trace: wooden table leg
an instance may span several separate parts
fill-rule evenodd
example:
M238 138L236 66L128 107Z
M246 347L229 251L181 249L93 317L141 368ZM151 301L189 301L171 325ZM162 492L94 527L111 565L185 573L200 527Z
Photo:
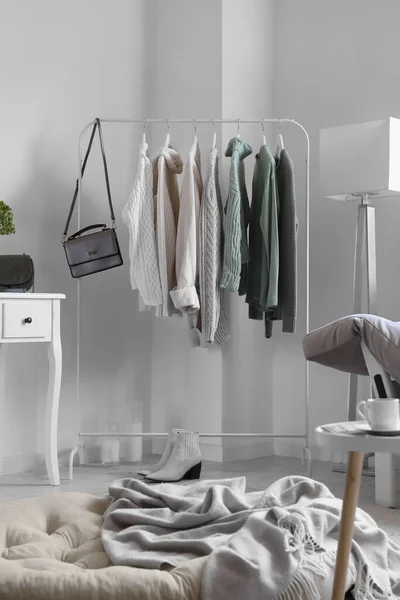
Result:
M332 596L332 600L343 600L345 595L345 590L350 552L353 533L355 513L357 506L361 479L364 457L364 453L360 452L349 452L346 480L344 498L342 508L339 539L338 546L333 587Z

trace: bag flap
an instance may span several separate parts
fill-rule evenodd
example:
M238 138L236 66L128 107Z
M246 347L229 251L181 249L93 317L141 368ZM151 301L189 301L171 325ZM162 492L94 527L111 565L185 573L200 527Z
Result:
M33 279L34 273L33 263L31 257L28 255L0 255L0 286L8 287L9 286L21 286L28 283Z
M107 229L95 233L81 236L77 238L71 239L64 242L64 246L70 266L73 266L118 254L118 248L116 239L116 235L113 229Z

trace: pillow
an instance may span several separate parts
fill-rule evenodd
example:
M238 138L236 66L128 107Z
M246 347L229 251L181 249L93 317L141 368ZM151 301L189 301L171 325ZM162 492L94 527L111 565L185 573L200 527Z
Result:
M303 348L306 359L341 371L363 375L369 375L361 348L361 340L363 340L370 351L380 364L391 377L400 383L400 322L394 322L378 316L366 314L356 314L339 319L309 333L303 340Z

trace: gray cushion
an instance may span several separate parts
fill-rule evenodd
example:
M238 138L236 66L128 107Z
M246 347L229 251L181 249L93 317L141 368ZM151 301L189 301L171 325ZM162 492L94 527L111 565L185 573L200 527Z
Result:
M400 383L400 322L394 322L378 316L366 314L359 314L345 317L328 324L308 334L303 341L303 348L306 359L342 371L364 375L368 375L367 369L361 348L361 339L363 339L371 353L392 378Z

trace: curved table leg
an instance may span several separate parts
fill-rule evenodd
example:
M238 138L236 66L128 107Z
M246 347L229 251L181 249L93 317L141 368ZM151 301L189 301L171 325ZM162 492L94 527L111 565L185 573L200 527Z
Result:
M47 472L51 485L60 485L60 478L59 474L57 444L58 413L62 371L62 351L60 335L60 302L56 300L53 303L53 316L52 341L49 345L48 351L49 365L49 380L46 409L45 426L45 459Z
M346 580L353 533L355 514L357 506L364 458L364 453L360 452L349 452L349 458L348 462L344 497L341 516L340 530L335 570L332 595L332 600L343 600L345 595Z

